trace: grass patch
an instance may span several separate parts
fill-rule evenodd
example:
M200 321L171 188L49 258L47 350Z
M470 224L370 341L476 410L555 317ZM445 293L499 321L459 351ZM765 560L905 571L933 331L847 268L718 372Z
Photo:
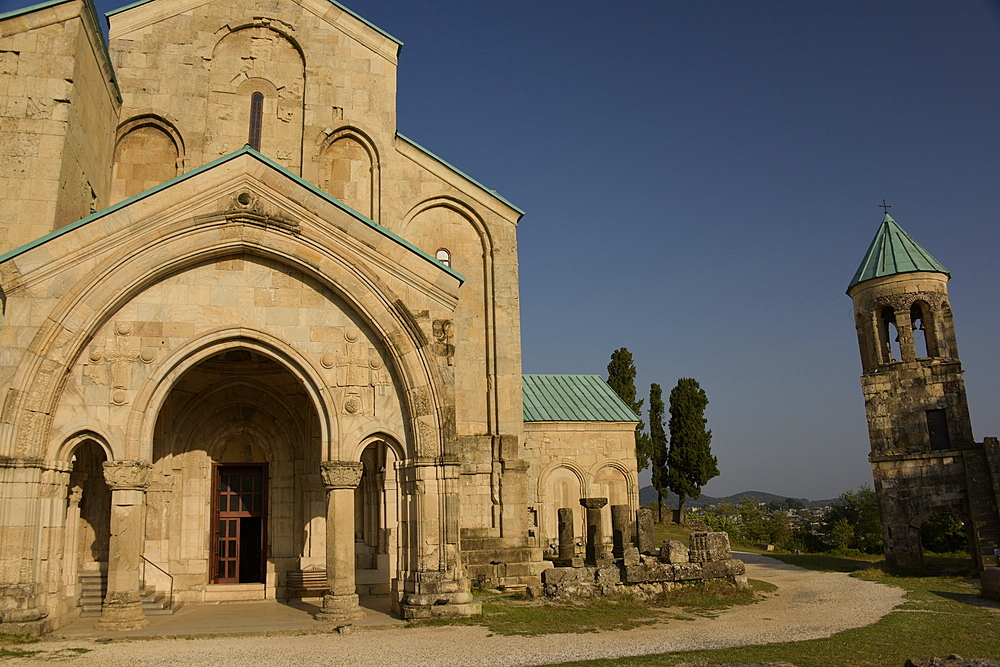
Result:
M680 542L685 545L689 544L690 535L694 531L684 526L676 524L663 522L665 523L654 523L654 545L658 547L664 540L675 540ZM668 511L664 508L666 517ZM656 511L654 507L654 516Z
M22 658L31 657L41 652L40 651L23 649L18 647L39 642L40 640L36 637L28 635L21 635L0 633L0 659L11 658Z
M786 563L809 569L830 572L853 572L864 568L880 560L882 556L838 556L826 554L794 554L770 552L766 555Z
M464 625L479 625L487 627L493 634L532 636L563 633L581 633L616 630L625 630L645 625L676 620L689 620L691 615L700 616L711 615L731 606L753 603L757 598L757 592L772 592L776 587L765 582L753 582L751 589L740 589L727 581L713 580L706 582L683 585L649 602L642 602L626 596L603 598L575 603L548 603L524 600L517 597L497 597L483 601L483 615L476 617L434 619L412 622L409 627Z
M903 664L907 659L943 657L953 653L969 658L994 658L1000 654L1000 614L965 602L978 593L978 588L959 577L910 577L894 575L877 567L851 575L859 578L905 588L907 592L904 604L871 626L844 631L828 638L804 641L716 650L694 651L569 663L564 665L595 667L621 666L670 667L686 662L731 663L789 662L799 667L827 667L831 665L850 665L854 667L880 667ZM844 564L816 561L823 569Z

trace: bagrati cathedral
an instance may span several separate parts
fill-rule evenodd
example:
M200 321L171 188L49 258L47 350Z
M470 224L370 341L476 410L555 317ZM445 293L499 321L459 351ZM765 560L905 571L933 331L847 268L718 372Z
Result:
M607 498L609 505L639 506L633 431L637 419L597 375L521 375L517 246L518 207L396 131L396 69L402 43L333 0L145 0L109 13L106 43L92 0L52 0L0 15L0 391L0 632L45 632L89 613L106 630L144 628L150 596L176 604L321 597L319 619L337 621L364 616L365 599L382 598L403 618L477 613L472 586L535 586L556 536L557 508L575 507L575 534L583 537L582 497Z

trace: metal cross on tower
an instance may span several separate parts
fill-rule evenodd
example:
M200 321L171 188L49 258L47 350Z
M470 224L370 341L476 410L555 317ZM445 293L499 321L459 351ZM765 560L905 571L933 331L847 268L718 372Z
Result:
M885 199L883 199L883 204L879 205L879 206L883 208L885 213L887 214L888 212L888 208L891 208L891 205L887 205Z

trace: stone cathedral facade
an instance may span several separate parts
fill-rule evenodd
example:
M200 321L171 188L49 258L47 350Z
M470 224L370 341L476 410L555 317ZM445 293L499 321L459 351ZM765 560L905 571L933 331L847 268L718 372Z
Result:
M55 628L79 616L86 574L101 582L100 625L108 630L144 627L143 595L170 589L175 601L189 603L322 595L321 620L363 616L366 596L386 596L404 618L476 613L469 587L537 584L545 551L556 538L556 509L576 506L582 536L581 497L608 497L611 504L638 506L633 416L597 376L521 376L517 231L521 210L396 131L396 69L402 43L332 0L147 0L110 13L107 43L90 0L50 0L0 15L0 291L0 632L38 632Z

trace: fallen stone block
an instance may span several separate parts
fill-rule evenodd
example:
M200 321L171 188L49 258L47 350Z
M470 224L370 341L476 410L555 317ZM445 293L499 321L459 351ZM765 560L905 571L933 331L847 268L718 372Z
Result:
M722 532L697 532L692 534L690 539L689 558L691 562L700 563L732 559L728 533Z
M983 596L992 599L1000 600L1000 568L994 567L984 568L981 577L981 592Z
M944 659L932 658L914 660L909 659L904 663L904 667L1000 667L1000 660L992 659L965 659L953 654Z
M673 564L669 566L673 571L674 575L673 580L678 581L685 581L705 578L702 565L698 563L681 563L679 564Z
M705 578L714 578L744 575L746 571L745 565L742 561L735 559L728 559L730 560L714 561L702 564L702 568Z
M663 562L673 564L686 563L690 562L688 547L676 540L665 540L661 549L660 558Z

